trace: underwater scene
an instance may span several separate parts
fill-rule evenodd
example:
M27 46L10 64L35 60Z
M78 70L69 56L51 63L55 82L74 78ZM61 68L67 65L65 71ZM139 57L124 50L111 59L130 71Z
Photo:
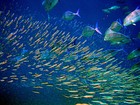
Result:
M0 0L0 105L140 105L140 0Z

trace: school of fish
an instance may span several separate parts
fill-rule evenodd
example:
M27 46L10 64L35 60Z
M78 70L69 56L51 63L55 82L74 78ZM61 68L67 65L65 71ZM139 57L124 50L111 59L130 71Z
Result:
M8 12L4 11L1 15L3 20L0 22L1 28L1 35L0 39L2 42L0 46L0 72L4 76L0 77L0 82L4 83L15 84L19 84L24 87L25 83L26 84L33 88L33 94L41 94L41 88L52 87L59 90L61 92L63 92L63 96L66 98L82 99L86 102L83 103L79 102L74 105L115 105L128 104L135 105L140 104L140 99L139 101L140 93L140 78L139 74L134 76L134 73L139 72L140 66L139 62L130 69L122 67L123 61L120 61L114 56L118 53L124 49L115 50L117 49L109 49L107 50L103 48L96 49L92 49L92 46L97 42L93 42L87 45L88 41L81 38L89 37L93 35L95 31L99 34L102 35L98 28L98 23L95 28L89 26L81 27L81 36L71 35L72 33L60 29L63 27L63 23L59 26L50 22L46 21L38 21L31 19L33 17L19 16L9 10ZM117 21L114 21L111 25L105 32L104 41L107 41L114 45L130 43L132 39L120 32L119 32L123 26ZM133 24L139 20L140 15L140 11L133 11L134 16L130 18L131 12L124 20L124 26L127 26ZM72 20L76 16L80 17L78 8L76 14L70 11L66 11L62 17L64 20L68 21ZM130 60L134 59L140 56L140 49L135 49L128 55L127 59ZM46 0L41 4L45 7L46 11L50 11L54 7L58 1L53 5L53 3L49 9L48 6L48 1ZM119 9L119 7L109 7L110 12L112 10ZM134 20L128 21L128 20L134 17ZM139 12L138 14L134 12Z

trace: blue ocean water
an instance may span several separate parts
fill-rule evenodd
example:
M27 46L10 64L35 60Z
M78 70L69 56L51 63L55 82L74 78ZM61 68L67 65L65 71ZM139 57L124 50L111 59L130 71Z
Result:
M108 42L104 42L104 36L105 32L114 20L115 21L118 19L123 23L124 18L129 14L126 12L131 12L137 8L140 4L140 0L83 0L79 1L63 0L59 0L58 4L49 12L50 17L50 21L48 23L48 14L42 5L43 1L39 0L0 0L0 9L1 13L0 17L1 27L0 31L1 37L1 46L0 50L5 54L0 55L1 60L0 67L0 81L1 79L0 86L0 105L79 105L76 103L86 103L89 105L101 105L101 103L94 103L91 101L100 101L107 105L131 105L129 104L136 105L140 104L139 95L140 97L140 90L138 89L139 83L139 70L138 70L131 74L131 67L135 64L140 61L140 58L138 57L132 60L127 60L127 55L134 50L140 47L140 38L138 38L140 23L140 22L136 22L136 26L132 25L122 29L121 32L132 39L132 42L130 43L119 45L112 45ZM87 54L95 50L98 50L102 48L105 50L114 49L122 49L125 51L120 51L115 55L115 59L118 59L118 62L113 63L111 68L113 71L113 66L120 66L123 68L118 71L109 75L111 77L109 78L105 75L92 72L91 71L91 75L88 70L94 65L95 67L106 68L106 65L99 64L107 61L107 60L102 59L97 56L92 58L93 61L87 60L87 62L82 61L82 56ZM97 33L90 37L84 37L77 39L73 42L68 38L60 39L64 36L55 37L58 43L52 43L55 38L51 40L52 36L48 36L45 40L45 36L41 36L45 31L43 29L46 24L50 23L47 29L49 34L47 35L52 35L56 31L53 27L57 26L58 30L68 33L70 33L70 37L80 37L82 32L83 28L88 25L94 27L98 21L99 30L104 34L100 35ZM79 8L81 17L76 17L71 21L65 21L61 18L65 11L69 11L76 12ZM62 55L58 53L51 52L51 51L61 45L64 49L71 45L71 42L73 46L81 46L79 47L66 49ZM98 88L93 89L91 85L97 82L98 77L100 79L105 79L109 80L105 83L101 84L102 88L96 89ZM79 52L75 55L73 60L71 62L67 61L62 62L62 58L66 55L69 55L77 51ZM68 90L78 90L78 96L81 98L75 98L69 97L70 93L67 93ZM97 93L92 98L82 98L86 91L93 91ZM63 86L64 82L71 82L72 80L76 80L77 87L72 88L68 86ZM117 93L119 94L111 93L113 89L112 82L114 82L117 89L123 89L124 93ZM119 9L113 10L109 13L102 12L103 10L112 6L117 6L121 7ZM102 98L101 92L110 92L109 96L112 96L110 100ZM76 68L74 72L68 72L62 69L67 66L71 67ZM15 23L13 22L14 25L4 27L4 25L9 23L11 19L15 19ZM87 46L90 46L90 50L81 52L80 49ZM9 34L15 32L11 38L15 36L15 40L11 39L7 40ZM51 67L56 64L62 64L59 69ZM47 87L41 86L43 82L47 82L51 85L45 86ZM16 23L16 17L20 17L18 16L22 16L19 23ZM123 88L125 83L125 78L130 85ZM49 46L44 47L43 44L46 40ZM120 80L113 76L118 73ZM48 67L44 66L44 64L51 62ZM39 44L34 44L33 42L37 41L39 38ZM31 29L28 25L33 23L34 24ZM129 103L129 101L134 101L135 99L136 103ZM10 79L14 75L17 79ZM38 54L38 48L41 53L41 55ZM4 60L7 64L1 64ZM23 28L25 30L25 34L21 29ZM122 60L122 64L115 65L120 62L121 62ZM25 21L26 24L22 23L22 20ZM14 24L20 24L15 28L13 27L17 26ZM86 40L85 44L80 44ZM95 75L92 79L89 77ZM61 80L66 77L65 81ZM39 33L39 35L35 37L36 34ZM134 78L136 74L136 81ZM100 63L96 65L96 62ZM132 89L132 92L128 91ZM34 92L38 92L39 90L39 94ZM30 40L31 36L33 39ZM16 30L18 31L16 35ZM95 43L92 45L93 41ZM137 96L133 98L132 96ZM13 12L14 14L12 18ZM64 42L64 44L60 42ZM46 51L45 53L42 51ZM40 58L37 56L41 56ZM70 60L73 58L69 58ZM126 70L122 69L125 68Z

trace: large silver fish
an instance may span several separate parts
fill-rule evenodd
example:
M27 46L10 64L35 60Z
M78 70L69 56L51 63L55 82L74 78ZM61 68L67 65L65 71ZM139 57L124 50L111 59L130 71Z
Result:
M123 23L124 26L135 25L137 25L135 23L139 21L140 21L140 9L136 8L136 9L126 16Z
M105 34L104 41L108 41L112 44L125 44L131 42L131 39L125 35L121 33L113 31L110 29L108 29Z
M101 10L106 13L110 13L112 11L116 10L120 8L120 6L119 6L113 5L115 6L112 6L108 8Z

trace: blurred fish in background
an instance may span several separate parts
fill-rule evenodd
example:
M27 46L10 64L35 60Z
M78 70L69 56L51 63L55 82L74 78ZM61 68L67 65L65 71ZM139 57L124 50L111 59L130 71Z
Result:
M47 12L48 16L48 21L50 21L50 18L49 13L56 5L59 1L60 0L44 0L42 3L42 4Z

